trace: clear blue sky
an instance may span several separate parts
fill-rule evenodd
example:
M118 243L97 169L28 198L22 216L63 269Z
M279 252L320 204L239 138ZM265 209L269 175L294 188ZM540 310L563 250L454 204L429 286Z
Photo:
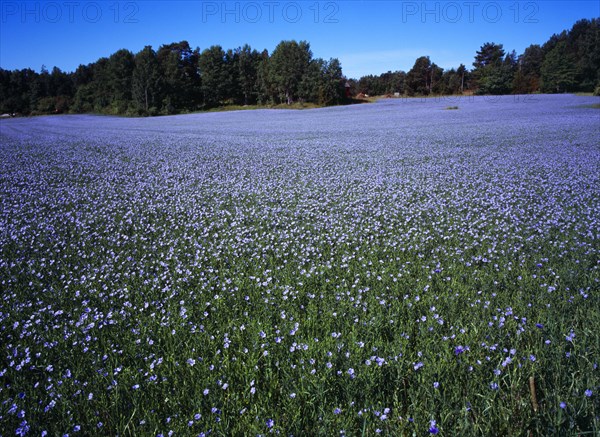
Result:
M531 43L543 44L552 34L569 29L578 19L600 17L600 0L580 1L498 1L476 0L438 1L295 1L279 0L235 1L103 1L69 0L45 1L0 0L0 67L6 69L32 68L38 72L43 64L50 70L54 65L65 71L73 71L79 65L93 62L122 48L137 52L147 44L157 49L160 45L185 40L202 50L216 44L226 49L248 44L255 49L272 51L280 40L305 40L309 42L314 56L326 59L337 57L341 62L345 76L357 78L367 74L378 74L391 70L409 70L417 57L425 55L443 68L457 67L461 62L470 68L476 51L486 42L501 43L507 51L515 49L518 55Z

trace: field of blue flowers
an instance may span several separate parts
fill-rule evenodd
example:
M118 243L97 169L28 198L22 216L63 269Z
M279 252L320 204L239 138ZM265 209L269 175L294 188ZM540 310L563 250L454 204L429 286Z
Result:
M62 436L93 435L203 436L260 435L417 435L598 435L600 428L600 116L597 97L539 95L440 99L389 99L370 104L307 110L258 110L137 119L77 115L0 120L0 435Z

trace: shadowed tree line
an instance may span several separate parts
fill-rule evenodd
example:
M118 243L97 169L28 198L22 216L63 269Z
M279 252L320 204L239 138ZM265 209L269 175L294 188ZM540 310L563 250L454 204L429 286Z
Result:
M531 45L520 55L505 51L502 44L485 43L476 53L472 71L461 65L455 69L444 70L425 56L419 57L409 72L397 71L345 80L339 59L314 59L308 42L281 41L270 55L266 49L260 52L247 46L226 50L217 45L204 50L192 49L187 41L163 45L156 51L150 45L136 53L123 49L87 65L81 65L71 74L54 67L50 72L43 66L40 73L27 69L11 71L0 69L0 113L37 114L70 112L139 115L173 114L229 105L272 105L302 102L324 105L334 105L347 102L345 86L349 82L351 94L383 95L396 93L407 96L462 94L467 91L479 94L590 92L600 93L600 19L579 20L570 30L553 35L544 45Z
M43 67L39 74L30 69L10 71L0 69L0 112L5 113L27 114L68 112L143 115L171 114L205 109L226 105L272 105L284 103L304 102L322 105L333 105L343 103L345 98L345 81L339 60L314 58L308 42L282 41L270 55L266 50L259 52L247 45L225 51L221 46L213 46L201 52L198 48L192 49L187 41L162 46L156 51L149 45L137 53L122 49L107 57L87 65L80 65L74 73L65 73L55 67L50 73Z

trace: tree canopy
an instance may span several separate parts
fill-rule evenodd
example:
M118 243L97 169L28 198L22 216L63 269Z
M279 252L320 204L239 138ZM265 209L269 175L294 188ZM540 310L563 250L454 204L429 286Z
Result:
M200 110L223 105L265 105L304 102L322 105L333 105L348 102L345 86L350 85L350 95L363 94L374 95L397 94L411 96L460 94L467 91L480 94L595 91L600 94L600 19L584 19L576 22L570 30L553 35L542 45L532 44L519 55L514 51L507 52L501 43L485 42L475 54L472 71L461 65L444 71L427 56L418 57L410 71L390 71L377 75L368 75L357 79L345 78L340 60L315 58L307 41L281 41L270 54L266 49L260 52L247 45L227 50L217 45L201 50L184 41L163 45L155 50L149 45L136 53L123 49L87 65L80 65L74 72L66 73L55 67L49 72L43 65L39 73L29 68L11 71L0 69L0 113L36 114L69 112L138 115L156 115Z

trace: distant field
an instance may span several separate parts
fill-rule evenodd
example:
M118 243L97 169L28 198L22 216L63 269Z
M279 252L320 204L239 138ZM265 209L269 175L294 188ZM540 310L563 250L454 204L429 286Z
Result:
M597 97L539 95L434 99L385 99L372 104L304 110L258 110L137 119L77 115L0 120L0 435L163 435L402 436L599 435L600 423L600 116Z

